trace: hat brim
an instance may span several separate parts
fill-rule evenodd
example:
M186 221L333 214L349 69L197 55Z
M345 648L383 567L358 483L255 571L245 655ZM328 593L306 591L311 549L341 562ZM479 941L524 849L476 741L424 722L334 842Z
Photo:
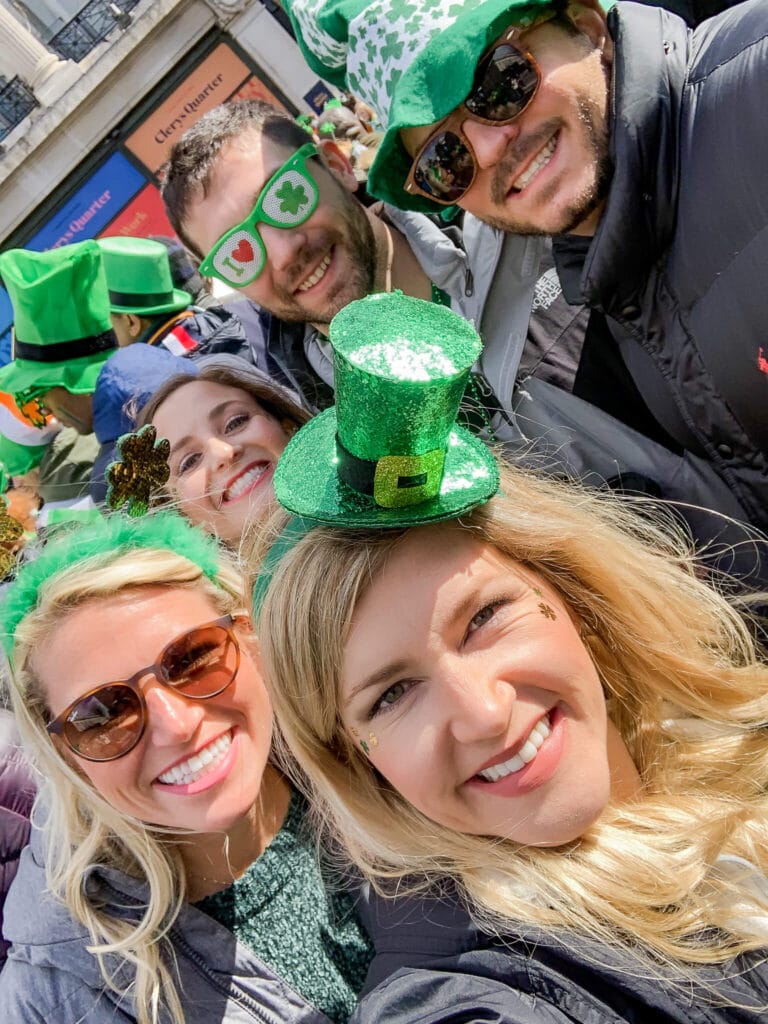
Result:
M0 435L0 461L10 476L22 476L39 464L48 448L48 444L38 445L26 445L16 443Z
M23 393L33 389L38 393L59 386L74 394L89 394L95 391L96 381L104 363L118 348L114 348L91 356L75 360L48 363L21 359L16 359L0 368L0 390L13 394Z
M358 528L373 527L380 528L408 526L451 519L489 500L498 489L499 477L496 460L484 443L456 425L450 435L440 493L434 498L419 504L394 508L381 508L372 498L354 491L339 479L336 468L336 409L331 408L312 419L292 438L279 460L274 479L275 492L282 506L295 515L326 525Z
M149 307L114 305L110 305L110 312L120 314L131 313L136 315L148 317L181 311L192 305L193 299L191 294L180 289L173 289L173 300L165 304Z

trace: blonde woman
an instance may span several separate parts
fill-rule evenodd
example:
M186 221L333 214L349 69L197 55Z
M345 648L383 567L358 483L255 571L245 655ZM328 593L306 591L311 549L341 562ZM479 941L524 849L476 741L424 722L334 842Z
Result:
M276 541L262 540L253 553L257 626L279 726L324 825L373 885L389 893L454 888L476 925L443 922L424 948L405 927L388 943L391 977L363 1002L354 1020L382 1024L491 1021L508 1024L622 1021L755 1021L768 1011L768 969L762 964L768 943L768 672L740 615L701 579L683 544L614 500L506 468L498 479L491 455L454 425L456 384L475 356L458 326L408 305L382 319L376 306L340 313L332 328L341 401L296 434L282 458L275 481L277 498L294 516L278 518ZM365 482L364 463L374 466L372 488Z
M347 1020L371 958L367 941L344 893L325 895L314 842L304 829L305 806L271 762L271 708L255 658L254 638L242 606L240 577L212 540L177 516L160 514L136 521L117 516L50 541L37 560L26 565L7 592L2 612L4 643L12 665L12 697L19 728L43 780L31 840L5 906L5 936L13 944L0 980L0 1020L17 1024L116 1024L246 1024L322 1024Z

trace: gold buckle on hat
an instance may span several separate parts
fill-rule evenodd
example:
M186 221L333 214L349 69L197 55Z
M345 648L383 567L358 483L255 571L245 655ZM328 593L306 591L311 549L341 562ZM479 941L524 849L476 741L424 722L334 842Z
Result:
M384 456L378 460L375 470L373 492L374 501L380 506L386 508L394 508L417 504L435 497L439 492L446 452L442 449L436 449L419 455L405 456L392 455Z

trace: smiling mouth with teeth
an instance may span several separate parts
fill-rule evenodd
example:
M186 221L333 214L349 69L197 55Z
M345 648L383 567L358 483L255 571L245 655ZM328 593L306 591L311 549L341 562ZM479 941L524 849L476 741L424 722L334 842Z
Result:
M556 148L558 139L558 135L556 133L540 151L523 173L516 178L512 184L512 189L518 192L522 191L530 182L535 175L549 162Z
M222 493L221 503L226 504L236 501L258 485L274 465L270 460L253 464L236 478Z
M325 274L331 262L331 252L329 251L309 277L308 276L296 290L300 292L304 292L318 284Z
M540 748L551 732L549 713L536 723L518 752L506 761L492 766L477 773L476 777L487 782L495 782L511 774L518 772L534 760Z
M231 731L224 734L195 754L158 776L157 782L167 785L187 785L196 781L215 768L223 761L230 748L232 741Z

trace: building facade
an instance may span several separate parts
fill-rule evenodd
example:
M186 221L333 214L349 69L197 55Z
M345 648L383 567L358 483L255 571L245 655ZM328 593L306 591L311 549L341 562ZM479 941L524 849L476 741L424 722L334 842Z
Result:
M0 0L0 251L14 247L45 250L86 239L120 234L142 236L171 234L158 191L159 173L172 143L203 113L227 99L265 98L292 113L321 109L330 92L307 67L292 37L285 14L273 0L90 0ZM12 312L6 292L0 288L0 364L9 358Z

